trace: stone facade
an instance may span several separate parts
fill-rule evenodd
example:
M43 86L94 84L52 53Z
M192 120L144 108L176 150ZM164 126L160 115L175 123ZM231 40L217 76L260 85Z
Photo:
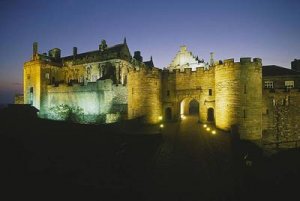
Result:
M299 134L300 124L299 122L300 118L300 72L276 66L264 66L263 77L263 108L262 114L263 118L263 139L265 143L276 142L286 142L278 145L280 147L295 147L295 140L300 140L300 132ZM289 84L293 82L293 86Z
M264 69L269 69L262 66L262 60L258 58L241 58L237 63L232 59L214 62L212 57L209 64L200 59L187 50L186 46L182 46L169 66L163 70L155 67L152 59L144 62L140 52L136 51L132 57L126 42L110 47L109 48L103 39L98 50L79 54L77 48L73 47L73 56L61 57L60 49L56 48L50 50L48 54L38 54L38 44L34 42L32 59L24 64L24 104L31 104L41 111L39 115L44 118L51 118L49 114L53 108L57 108L63 105L67 105L71 108L79 108L85 118L85 123L97 123L101 119L108 123L125 119L142 118L144 122L154 124L159 122L160 115L167 121L176 121L181 120L195 110L199 118L199 122L215 124L219 128L227 131L234 130L238 132L241 139L260 141L263 137L273 140L275 129L280 129L293 139L298 139L297 130L298 126L300 98L299 92L300 84L300 75L294 71L285 69L291 73L283 75L264 74ZM274 105L278 105L283 101L287 108L280 113L276 112ZM266 81L270 85L272 80L276 87L265 89ZM273 120L283 115L287 117L279 123Z

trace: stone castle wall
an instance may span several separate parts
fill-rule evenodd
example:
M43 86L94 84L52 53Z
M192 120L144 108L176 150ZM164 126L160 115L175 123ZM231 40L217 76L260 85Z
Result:
M299 89L290 89L288 92L284 89L278 89L272 90L268 89L264 89L263 92L263 141L266 143L276 142L277 141L282 142L289 141L300 140L300 132L299 134L300 126L299 122L300 118L300 104L299 106L300 98L300 94ZM295 143L287 143L280 145L281 147L288 146L294 146Z
M161 81L161 70L156 68L141 67L141 68L134 70L130 71L128 75L128 118L131 119L139 117L145 117L144 121L147 123L159 123L159 116L161 116L161 88L162 90Z
M33 61L31 62L26 62L24 65L23 74L23 78L24 86L23 84L24 90L24 103L27 104L32 104L38 109L40 109L40 105L41 87L41 66L44 65L44 62L37 61Z
M199 104L199 121L203 123L215 123L218 128L228 131L235 129L240 135L240 139L259 140L263 137L263 141L283 141L300 139L299 131L300 107L300 95L299 91L300 79L298 75L284 75L264 77L265 80L271 79L278 88L276 90L262 89L262 59L241 58L238 63L231 59L221 61L208 68L208 65L197 59L183 47L167 70L162 70L152 67L147 67L143 62L131 58L126 42L124 48L118 53L120 46L113 47L105 54L100 50L78 56L76 52L72 57L66 57L59 60L35 53L31 61L24 63L24 104L31 104L40 110L40 115L46 118L51 109L63 104L81 108L88 122L96 122L105 115L105 123L113 122L123 119L129 119L144 117L144 123L158 123L161 115L169 120L180 120L182 116L189 113L189 103L195 99ZM295 89L285 90L284 80L295 80ZM213 111L214 121L208 120L209 112Z
M194 99L199 103L199 115L200 121L205 122L207 121L207 108L214 108L215 94L214 82L215 82L214 72L214 68L206 69L199 67L194 71L190 68L185 68L183 72L178 69L171 72L167 70L163 72L163 92L162 90L163 98L163 108L165 113L166 108L171 108L174 119L180 119L180 112L181 103L184 102L184 107L188 106L189 102ZM213 94L209 95L209 90L211 90Z
M108 116L117 115L123 115L127 113L127 87L122 85L114 85L111 79L105 80L99 80L96 82L90 82L85 85L74 84L73 86L62 84L57 87L53 86L48 86L47 93L47 103L43 109L48 112L52 108L58 106L62 104L66 104L72 107L80 107L83 111L84 115L92 122L96 122L99 115L106 115L106 123L110 123L112 121L107 119Z
M216 126L220 128L228 131L232 129L232 126L237 128L240 135L241 139L246 139L257 140L261 139L261 122L262 118L261 113L262 105L262 68L260 59L253 59L253 61L249 58L241 58L240 62L236 62L232 59L228 59L216 66L215 72L216 104Z

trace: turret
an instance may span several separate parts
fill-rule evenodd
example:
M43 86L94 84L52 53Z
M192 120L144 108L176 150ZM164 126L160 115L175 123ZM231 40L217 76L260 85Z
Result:
M141 56L141 52L139 51L135 51L134 53L134 57L133 58L140 62L143 62L143 57Z

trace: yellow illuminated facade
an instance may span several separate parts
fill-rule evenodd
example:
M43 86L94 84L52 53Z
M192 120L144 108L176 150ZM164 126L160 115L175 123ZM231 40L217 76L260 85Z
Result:
M145 123L157 124L163 127L162 121L184 120L192 111L198 116L199 122L205 123L203 129L210 129L208 125L213 124L218 128L227 131L234 129L238 131L242 139L258 140L262 138L263 123L262 116L263 105L262 88L262 60L258 58L241 58L237 63L232 59L214 62L212 58L209 64L196 57L183 46L167 68L161 69L154 66L152 59L145 62L138 50L132 57L125 39L123 43L108 47L104 39L99 46L98 50L82 53L77 53L77 48L73 48L73 55L62 57L59 48L54 48L46 54L39 54L36 42L33 46L32 59L24 64L24 103L31 104L41 111L39 115L43 118L62 119L63 113L73 113L82 115L81 121L85 123L109 123L121 120L142 117ZM209 130L212 135L216 134L216 130ZM67 111L61 111L63 107Z

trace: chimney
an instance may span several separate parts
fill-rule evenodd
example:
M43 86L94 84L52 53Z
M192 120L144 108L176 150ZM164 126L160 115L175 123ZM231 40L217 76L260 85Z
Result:
M210 52L210 66L214 66L214 52Z
M33 45L33 56L37 55L38 53L38 42L34 42Z
M77 47L73 47L73 57L75 58L77 55Z
M140 62L143 62L143 57L141 56L141 52L139 51L135 51L134 53L134 57L133 58Z

